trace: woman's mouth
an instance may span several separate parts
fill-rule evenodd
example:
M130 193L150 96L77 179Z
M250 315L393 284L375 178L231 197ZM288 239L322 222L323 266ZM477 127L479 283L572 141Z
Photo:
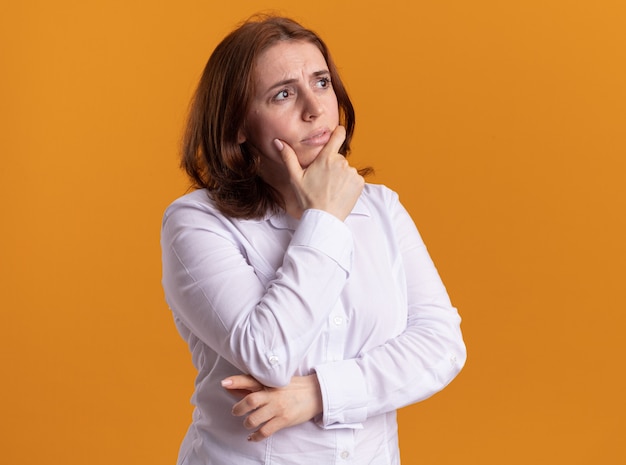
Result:
M315 131L305 138L306 139L301 140L301 144L305 145L314 146L321 146L326 145L330 138L332 132L327 128Z

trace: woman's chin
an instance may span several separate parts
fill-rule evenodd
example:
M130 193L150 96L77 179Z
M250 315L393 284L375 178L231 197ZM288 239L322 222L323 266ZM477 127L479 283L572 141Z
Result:
M316 147L314 148L308 148L307 150L297 153L298 159L300 166L304 169L308 168L315 160L319 155L323 147Z

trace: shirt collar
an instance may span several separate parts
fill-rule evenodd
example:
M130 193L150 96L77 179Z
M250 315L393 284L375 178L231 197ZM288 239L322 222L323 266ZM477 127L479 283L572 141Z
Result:
M275 213L269 212L264 218L245 220L243 221L258 223L269 221L272 226L278 229L283 229L296 230L300 220L292 217L282 210ZM371 216L370 210L364 201L360 196L349 216L363 216L367 217Z

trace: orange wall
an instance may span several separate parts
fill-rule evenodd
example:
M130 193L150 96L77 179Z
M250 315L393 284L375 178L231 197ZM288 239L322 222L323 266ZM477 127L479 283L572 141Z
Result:
M420 228L463 319L470 358L465 370L445 392L401 412L403 464L580 464L625 462L624 295L626 220L626 4L621 0L427 1L335 2L255 1L26 1L3 6L0 16L0 135L2 215L0 230L1 315L0 452L2 463L53 464L172 464L189 418L193 373L185 344L177 337L160 288L159 226L163 208L187 187L177 168L176 149L188 100L210 51L237 21L266 7L279 8L320 32L334 51L357 107L358 121L353 163L375 165L375 179L397 190Z

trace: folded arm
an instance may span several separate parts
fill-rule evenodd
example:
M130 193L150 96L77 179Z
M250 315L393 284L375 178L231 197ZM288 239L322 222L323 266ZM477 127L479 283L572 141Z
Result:
M322 427L352 427L372 416L384 413L427 398L444 388L458 373L465 363L466 353L460 329L460 317L450 301L444 286L411 219L394 194L389 207L394 213L394 229L401 248L407 288L408 312L406 328L402 333L379 346L363 352L356 358L321 364L315 367L316 376L307 380L314 385L307 393L310 397L308 405L321 405L321 409L304 411L295 403L289 405L289 397L281 390L260 393L250 391L244 399L236 404L235 411L237 415L249 414L245 426L258 429L250 436L254 440L259 440L284 427L308 421L323 412L320 423ZM253 381L235 376L228 378L233 386L241 386ZM294 377L287 389L302 382L301 377ZM263 413L255 415L258 408Z
M283 386L289 383L307 349L315 339L342 290L349 275L353 246L351 233L345 224L330 214L317 210L306 210L285 252L282 265L269 284L265 285L248 262L237 241L234 226L206 205L187 202L173 205L166 214L162 234L163 266L163 284L169 305L186 326L207 345L243 372L251 374L266 386Z

